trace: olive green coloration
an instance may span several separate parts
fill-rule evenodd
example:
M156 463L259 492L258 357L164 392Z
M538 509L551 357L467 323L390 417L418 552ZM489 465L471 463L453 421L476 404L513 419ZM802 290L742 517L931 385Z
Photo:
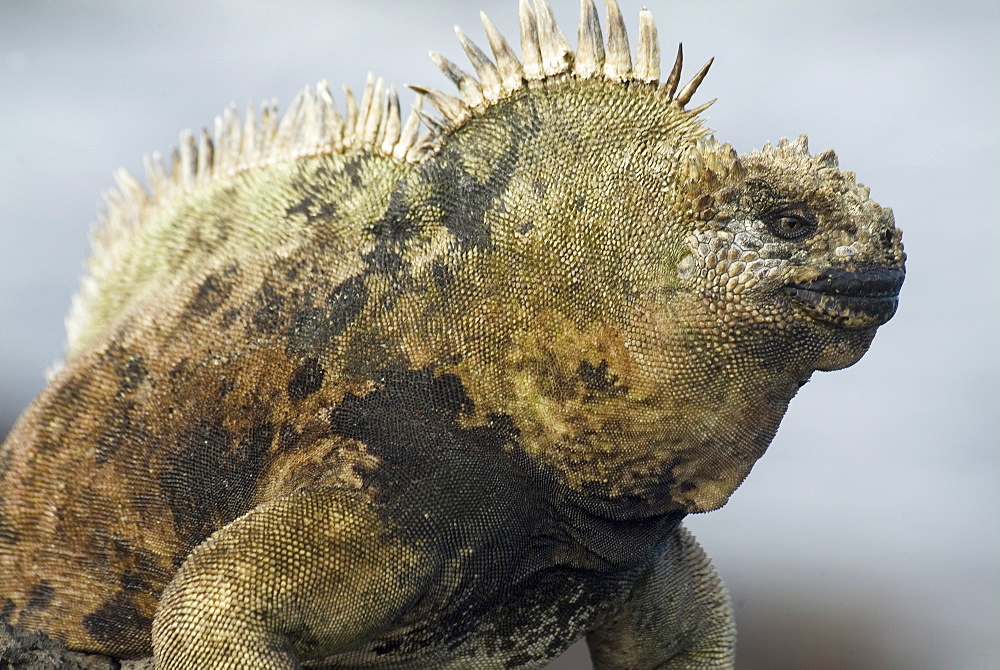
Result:
M617 6L609 1L606 42L589 0L584 0L578 52L569 51L544 2L522 6L522 58L485 19L493 61L459 33L477 76L435 56L462 96L417 88L442 117L413 113L404 125L395 94L371 80L360 104L349 95L345 120L324 85L302 94L280 123L274 110L219 118L214 138L185 136L169 172L156 157L148 163L149 192L121 174L70 321L67 359L0 449L0 619L0 652L15 664L41 642L17 631L38 629L67 649L132 660L154 655L156 668L539 668L586 635L598 668L728 668L734 663L735 635L726 590L692 537L679 525L685 514L720 508L768 446L791 399L812 373L856 363L895 308L905 260L893 220L828 152L810 156L804 137L743 156L712 138L688 104L708 67L680 88L680 58L661 84L655 26L644 10L634 64Z

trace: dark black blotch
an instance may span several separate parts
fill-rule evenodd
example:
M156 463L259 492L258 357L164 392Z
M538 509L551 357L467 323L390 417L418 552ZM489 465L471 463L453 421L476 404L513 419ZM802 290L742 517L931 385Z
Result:
M14 547L18 545L21 540L21 534L7 522L3 514L2 510L0 510L0 545L5 545L9 547Z
M368 297L363 275L358 275L345 280L330 291L323 301L322 305L305 307L295 312L290 326L287 332L287 349L289 353L302 356L309 355L317 355L330 349L332 341L343 333L351 323L355 321L364 308Z
M312 193L305 195L295 204L285 209L286 216L291 216L295 214L301 214L305 216L308 225L313 225L317 222L324 222L329 221L337 214L337 207L324 196L327 194L321 193Z
M93 375L79 372L64 376L54 389L54 398L41 408L41 415L36 424L43 428L33 445L35 453L40 457L58 451L61 447L65 432L72 426L77 425L87 410L86 398L92 393L91 387L96 381Z
M391 639L372 647L372 652L378 656L389 654L401 648L403 644L402 640L396 639Z
M309 194L301 198L298 202L291 206L286 208L285 213L287 218L289 218L296 214L301 214L305 216L307 221L311 223L312 215L311 211L314 204L312 197Z
M296 449L301 434L290 424L284 423L279 426L277 433L276 450L280 453Z
M217 310L229 298L234 282L225 280L213 274L207 277L199 287L194 297L189 303L187 308L190 313L201 316L208 316Z
M463 249L492 247L492 236L484 213L495 207L505 190L513 171L513 164L502 158L486 181L482 182L466 170L459 151L450 149L442 152L428 166L425 178L432 188L429 205L442 211L440 223L452 234ZM508 157L517 153L510 151Z
M298 179L294 181L299 197L295 204L287 208L285 212L288 217L298 214L305 216L308 226L332 220L337 212L336 205L330 200L331 186L332 181L340 178L340 173L333 174L328 165L322 164L311 166L307 163L300 166ZM344 169L351 177L356 186L360 184L360 180L357 176L359 162L364 157L357 157L348 163Z
M588 390L605 394L611 393L617 395L627 394L627 386L617 384L619 376L607 373L609 368L607 361L603 360L596 366L582 359L577 369L577 373L584 385Z
M116 643L120 646L134 646L136 637L146 637L150 634L152 620L142 614L133 602L130 594L122 591L104 602L100 608L83 618L83 625L92 637L104 643Z
M96 437L95 441L96 455L96 463L100 465L109 462L126 441L140 439L135 434L137 427L133 425L132 413L135 408L135 402L117 400L108 404L103 413L101 431Z
M197 545L216 529L228 523L248 510L258 483L267 464L268 453L274 436L274 425L268 421L258 421L240 441L218 421L206 420L197 424L181 436L175 448L169 452L160 480L160 486L173 513L174 526L179 536L190 546Z
M252 317L253 324L261 332L272 332L278 328L281 322L281 313L285 303L285 297L281 294L269 283L265 281L257 294L255 300L257 306Z
M289 398L293 401L299 401L318 391L322 386L325 372L318 360L314 358L305 358L288 383L287 390Z
M443 294L447 294L448 290L454 281L454 273L448 265L440 260L435 260L431 267L432 276L439 291Z
M358 275L344 281L333 289L326 297L326 305L330 310L332 332L336 335L342 333L351 322L355 320L362 310L367 300L368 295L363 276Z
M149 591L149 586L145 581L140 574L130 570L125 570L119 581L124 591Z
M398 183L390 195L389 202L383 217L371 224L370 232L374 238L375 248L364 257L368 272L376 272L399 275L405 267L403 252L408 241L420 228L419 222L413 218L406 200L404 185Z
M511 419L504 415L491 416L488 424L465 428L459 421L475 409L458 376L450 374L437 376L430 370L391 370L383 370L377 378L385 380L380 388L363 396L348 395L331 413L330 426L333 433L363 442L382 464L371 475L374 489L395 513L413 521L403 524L419 534L421 528L453 523L465 513L472 514L490 504L506 509L531 492L509 490L522 478L513 473L514 461L503 456L504 446L517 440L518 432Z
M173 380L184 377L190 371L190 362L188 358L182 358L168 373L168 377Z
M287 348L289 353L303 354L316 351L328 345L332 335L332 330L327 310L317 307L307 307L296 311L292 318L291 324L287 332Z
M144 366L143 359L138 356L129 356L124 365L119 371L119 390L122 394L131 392L138 388L146 378L148 374Z
M26 610L40 610L46 608L52 601L55 595L55 590L48 581L42 580L35 585L29 593L26 606Z
M239 319L241 313L239 309L234 307L228 309L223 312L220 321L220 326L224 328L228 328Z
M362 181L360 177L360 168L362 157L358 156L348 161L344 166L343 170L351 179L353 187L362 187Z
M227 485L230 490L237 493L239 498L250 493L254 490L262 472L266 466L268 453L274 439L275 430L272 422L262 419L254 424L247 435L238 443L227 463Z

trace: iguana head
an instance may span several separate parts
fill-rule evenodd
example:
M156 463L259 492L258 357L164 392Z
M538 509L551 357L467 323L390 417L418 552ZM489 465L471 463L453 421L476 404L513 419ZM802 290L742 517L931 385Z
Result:
M778 333L793 333L800 347L811 352L809 363L814 369L833 370L851 365L864 354L878 326L892 318L905 272L900 230L895 229L892 212L869 199L869 189L857 183L853 173L839 171L836 154L830 150L810 156L805 135L793 143L783 139L777 146L742 155L711 139L693 146L688 159L688 179L685 185L692 205L691 221L704 221L686 238L691 252L678 264L678 273L691 289L738 310L745 319L765 324Z
M678 408L695 447L673 448L671 497L691 511L707 511L722 505L768 446L791 398L816 370L836 370L856 363L868 349L877 329L894 315L905 272L900 230L895 228L892 212L869 199L869 189L857 183L853 172L841 172L832 150L810 156L805 135L793 142L783 139L775 146L743 155L710 137L691 142L675 184L684 195L679 198L685 252L675 267L679 283L654 311L660 316L675 372L664 393L665 405Z

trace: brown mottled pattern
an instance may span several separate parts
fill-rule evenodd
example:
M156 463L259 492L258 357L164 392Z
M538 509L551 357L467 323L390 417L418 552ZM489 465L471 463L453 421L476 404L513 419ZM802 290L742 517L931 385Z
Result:
M126 658L155 654L160 667L539 667L588 631L599 667L730 667L735 642L725 590L693 539L677 526L685 514L721 507L767 447L792 397L815 370L844 368L859 359L894 308L905 260L891 213L873 202L830 152L811 157L802 140L742 156L713 140L683 104L694 90L666 91L650 79L547 72L500 94L480 62L481 89L453 74L479 104L435 101L449 120L430 149L416 157L348 145L217 176L154 210L99 276L65 367L23 416L0 451L0 602L5 622L45 632L68 647ZM541 2L537 16L548 60L555 43ZM621 54L620 26L612 16L607 58ZM501 71L514 71L501 46L493 44Z

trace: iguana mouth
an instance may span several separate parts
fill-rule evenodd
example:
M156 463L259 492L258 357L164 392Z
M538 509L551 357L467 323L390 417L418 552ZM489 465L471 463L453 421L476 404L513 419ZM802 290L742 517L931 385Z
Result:
M826 270L816 278L808 281L791 283L785 290L816 317L842 327L852 329L860 329L876 327L885 323L894 315L898 302L898 295L905 276L905 270L901 268L886 268L855 270L831 269Z

